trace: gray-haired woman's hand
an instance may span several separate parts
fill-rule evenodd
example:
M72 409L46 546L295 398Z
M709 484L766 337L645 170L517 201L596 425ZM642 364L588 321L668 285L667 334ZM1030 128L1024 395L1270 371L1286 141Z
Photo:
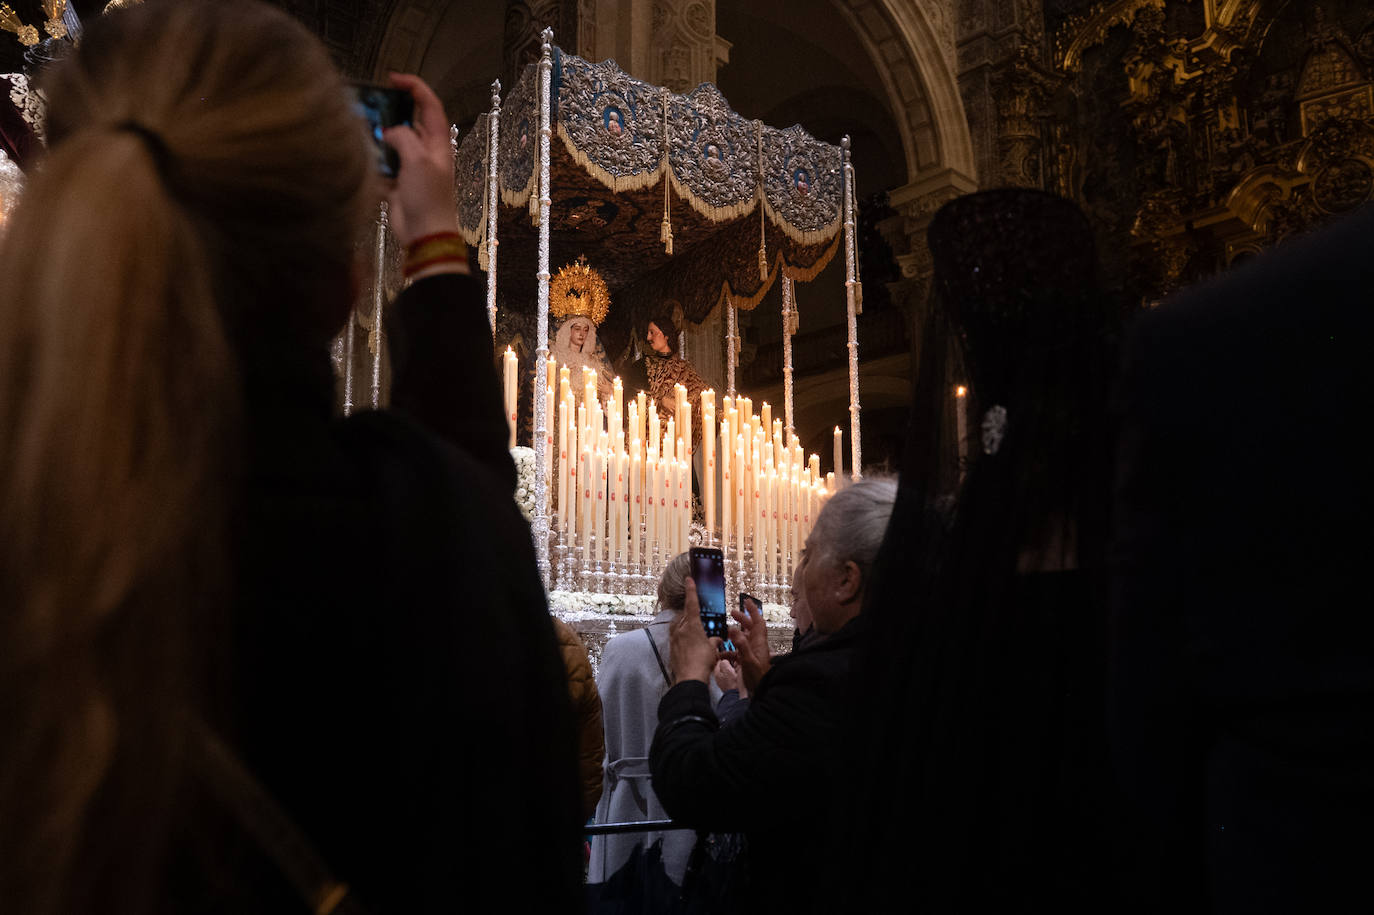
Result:
M731 614L739 625L729 629L729 637L736 647L744 685L752 693L757 687L759 682L771 666L771 658L767 638L767 628L758 603L747 597L743 601L746 613L732 609Z

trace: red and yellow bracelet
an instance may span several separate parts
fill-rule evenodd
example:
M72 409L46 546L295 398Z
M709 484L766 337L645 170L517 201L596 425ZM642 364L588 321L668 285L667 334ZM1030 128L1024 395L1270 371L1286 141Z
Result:
M450 231L435 233L417 238L407 247L403 270L404 277L409 278L426 268L440 264L457 264L468 265L467 246L460 233Z

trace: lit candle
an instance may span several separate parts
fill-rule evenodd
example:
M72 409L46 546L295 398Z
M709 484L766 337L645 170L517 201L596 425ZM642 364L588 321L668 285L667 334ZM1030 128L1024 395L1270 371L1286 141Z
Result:
M679 552L686 549L689 538L691 515L692 494L691 485L691 466L689 460L684 459L679 461L679 472L678 489L681 502L681 516L680 523ZM683 440L679 438L679 450L685 450Z
M767 402L762 403L762 415L761 422L762 426L766 432L770 432L772 425L772 410L771 405Z
M617 459L620 482L620 502L617 516L616 545L622 563L628 563L630 557L627 540L630 533L633 507L630 496L629 475L631 471L630 455L622 448Z
M637 393L635 402L637 406L638 420L638 424L634 430L634 437L647 442L646 435L647 410L646 403L646 393L642 390Z
M736 551L737 561L740 565L740 571L743 576L744 564L745 515L744 488L742 478L737 471L744 466L745 460L743 452L742 437L737 436L737 446L735 452L735 466L737 470L735 489L735 513Z
M958 460L960 483L966 474L968 458L967 419L967 388L960 384L956 389L956 434L958 450Z
M613 378L613 399L615 407L614 414L618 422L622 421L624 414L624 401L622 380L618 377Z
M843 468L843 460L842 449L843 435L839 426L834 427L834 441L833 445L834 449L834 473L837 480L842 476Z
M690 402L684 399L682 410L679 414L682 418L679 431L680 451L679 460L690 462L692 450L692 408Z
M800 549L801 500L800 469L794 464L791 470L788 489L789 533L789 557L787 571L789 582L794 572Z
M676 421L674 417L670 416L667 421L666 431L663 442L662 452L665 456L677 459L678 455L676 447L677 437L676 430Z
M828 495L834 493L836 485L836 475L832 472L827 472L825 479L825 494Z
M772 578L772 558L773 552L771 514L771 471L760 475L759 486L760 495L758 502L760 536L756 541L756 550L760 572L765 578Z
M761 513L762 487L765 471L763 464L763 448L764 440L761 432L756 431L753 443L753 454L752 458L753 470L751 477L752 488L751 503L751 509L755 522L754 535L754 546L756 553L756 565L758 561L757 556L763 526Z
M504 394L505 414L507 418L509 429L508 448L514 448L516 444L518 358L508 345L503 356L504 380Z
M553 382L549 381L546 385L544 405L545 405L545 424L546 446L544 452L544 477L546 489L551 486L553 479L553 464L555 425L554 393L555 389ZM552 360L550 360L550 375L552 372Z
M728 418L721 420L720 427L719 455L721 484L720 488L722 521L721 528L721 541L722 549L727 548L732 532L732 507L734 499L732 469L732 451L730 447L729 427Z
M704 478L701 485L703 497L705 527L708 544L714 536L716 480L715 455L715 407L713 390L708 390L702 394L702 441L704 448Z
M669 544L669 555L676 556L680 551L678 544L678 533L680 525L680 462L673 457L667 460L669 485L669 516L670 521L666 537Z
M646 478L644 495L646 523L645 546L647 553L646 559L652 565L654 545L658 539L658 512L657 508L658 490L660 483L658 476L659 469L657 460L651 451L645 465Z
M580 481L579 490L582 496L580 500L580 524L582 536L584 567L588 566L591 560L592 509L593 502L592 493L592 460L590 443L584 445L580 459ZM586 407L580 407L581 411Z
M655 403L652 399L649 402L647 413L648 421L648 435L645 440L655 451L659 450L661 444L659 416Z
M568 526L567 476L568 460L568 404L565 400L560 402L559 419L559 457L557 466L559 474L557 504L560 519L559 530L566 534Z
M637 437L631 441L630 487L631 505L629 529L632 562L637 568L640 561L640 524L643 514L641 441Z
M607 527L606 521L607 503L606 497L607 481L607 450L604 429L599 436L594 456L594 474L592 482L595 500L594 535L596 542L594 549L594 558L599 561L606 559L607 539L606 535Z
M673 462L669 452L660 455L659 461L661 469L660 479L661 483L660 498L660 526L659 539L661 556L665 563L678 554L673 549L673 532L675 520L672 510L672 499L674 488L672 474Z

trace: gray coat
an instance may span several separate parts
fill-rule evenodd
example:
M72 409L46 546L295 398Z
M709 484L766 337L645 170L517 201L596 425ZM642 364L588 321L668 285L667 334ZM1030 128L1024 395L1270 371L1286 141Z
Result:
M606 750L603 791L595 816L596 823L626 822L668 818L652 788L648 760L650 745L658 723L658 703L670 686L664 672L669 662L669 625L675 617L675 611L663 610L644 629L621 633L606 643L599 666L598 687L602 700ZM589 883L603 883L624 865L637 845L647 849L661 839L664 865L669 878L680 886L696 836L690 829L593 837L588 874ZM714 682L710 686L713 702L721 695Z

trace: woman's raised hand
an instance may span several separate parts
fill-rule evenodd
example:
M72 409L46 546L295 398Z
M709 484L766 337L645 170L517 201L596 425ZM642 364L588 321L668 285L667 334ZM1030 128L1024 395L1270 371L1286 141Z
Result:
M389 197L389 217L391 230L403 246L408 246L417 239L440 232L456 231L453 159L449 124L441 102L431 88L417 76L393 73L390 77L391 86L409 92L414 100L413 126L399 125L385 129L384 140L398 152L400 167Z

